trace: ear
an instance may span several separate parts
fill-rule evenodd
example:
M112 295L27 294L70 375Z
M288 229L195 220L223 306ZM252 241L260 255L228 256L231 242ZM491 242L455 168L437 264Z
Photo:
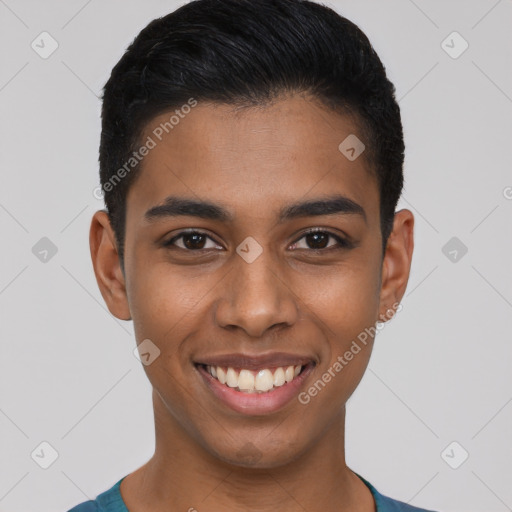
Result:
M101 210L94 213L91 223L89 238L90 248L92 261L97 282L104 300L110 312L119 319L124 320L130 320L131 318L126 292L125 279L120 263L115 236L108 215L106 211Z
M382 270L379 315L379 320L383 322L392 318L405 292L409 277L413 251L414 247L413 233L414 225L414 217L411 211L404 209L395 213L392 233L390 235L388 240L382 265Z

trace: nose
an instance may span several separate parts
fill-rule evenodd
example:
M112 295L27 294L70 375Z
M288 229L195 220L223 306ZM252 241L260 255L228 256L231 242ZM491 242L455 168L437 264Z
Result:
M215 311L216 322L221 327L233 329L238 328L243 329L249 337L262 337L266 331L277 326L291 326L297 321L298 311L296 298L289 285L279 271L279 267L272 258L268 251L264 251L254 262L248 263L236 254L234 263L235 267L229 274L229 281L225 286Z

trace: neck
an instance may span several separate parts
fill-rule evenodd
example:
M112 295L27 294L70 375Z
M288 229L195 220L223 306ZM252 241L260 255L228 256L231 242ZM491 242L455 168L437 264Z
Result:
M283 512L294 512L308 510L322 510L326 512L375 512L374 502L368 487L346 466L344 440L345 408L340 413L339 418L308 447L293 459L272 466L258 467L257 462L251 467L241 467L222 460L207 450L170 415L158 396L154 391L155 432L156 444L154 456L143 466L123 480L121 487L122 496L129 509L142 512L168 509L204 512L229 512L234 511L273 512L277 509Z

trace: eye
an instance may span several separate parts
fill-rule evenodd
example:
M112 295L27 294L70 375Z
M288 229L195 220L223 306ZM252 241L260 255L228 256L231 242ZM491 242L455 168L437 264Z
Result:
M349 241L338 235L320 228L308 230L290 247L293 249L303 249L315 251L327 251L352 247ZM178 248L189 252L213 249L223 249L223 247L216 243L207 233L191 229L186 231L181 232L164 243L164 247Z
M183 231L164 243L166 247L172 246L185 250L192 251L212 249L218 248L223 249L209 236L203 232L192 230L187 231ZM208 239L212 243L208 247Z
M331 232L323 230L321 228L317 228L308 231L298 240L292 245L292 249L326 250L347 248L351 246L350 242L342 237ZM299 244L300 240L304 240L304 246L300 247ZM336 242L329 244L329 240Z

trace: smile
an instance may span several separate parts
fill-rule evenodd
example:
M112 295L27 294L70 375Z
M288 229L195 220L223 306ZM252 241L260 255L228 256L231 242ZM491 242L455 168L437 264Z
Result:
M206 358L201 361L195 362L195 367L202 381L211 394L226 406L235 411L247 415L264 415L277 412L292 401L300 392L309 376L313 371L317 363L312 357L303 357L280 353L255 356L233 354Z
M240 392L249 393L262 393L269 392L290 382L301 373L303 367L302 365L282 367L271 369L267 368L257 371L246 369L237 370L231 367L224 368L220 366L211 366L207 365L205 370L222 384L235 389Z

